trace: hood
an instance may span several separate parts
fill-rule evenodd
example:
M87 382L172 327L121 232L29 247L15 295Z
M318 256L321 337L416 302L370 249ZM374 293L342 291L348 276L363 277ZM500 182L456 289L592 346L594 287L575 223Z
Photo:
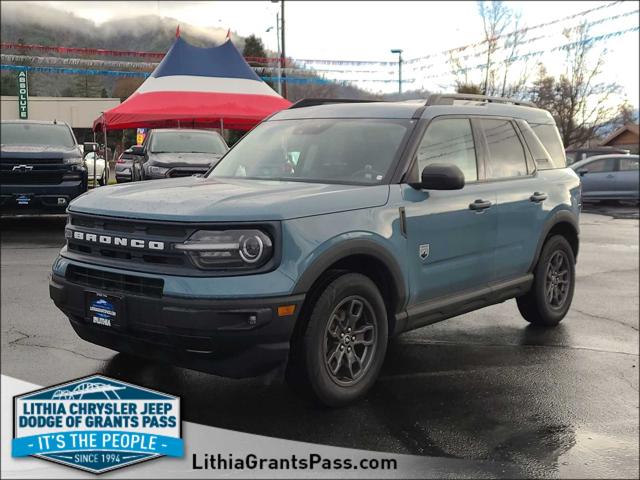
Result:
M27 159L30 158L54 158L81 157L82 155L78 147L50 146L18 145L2 145L0 152L0 157L23 158Z
M164 167L195 166L209 167L212 164L217 162L221 158L221 154L201 153L149 153L149 162L154 165Z
M279 220L381 206L388 201L389 185L367 186L335 185L297 182L247 180L241 179L219 179L199 177L185 177L176 179L156 180L103 187L90 191L75 199L69 206L69 211L118 217L173 221L203 222L207 221L256 221Z

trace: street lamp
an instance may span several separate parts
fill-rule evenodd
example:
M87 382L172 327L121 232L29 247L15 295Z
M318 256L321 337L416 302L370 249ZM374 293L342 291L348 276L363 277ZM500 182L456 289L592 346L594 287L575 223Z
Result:
M398 92L400 96L402 92L402 61L403 63L402 54L403 50L401 49L393 49L392 48L391 53L398 54Z
M282 65L281 64L281 58L280 35L280 20L279 11L276 14L276 22L277 44L277 68L276 70L277 82L276 82L278 94L282 95L281 72ZM271 26L266 29L266 32L269 32L274 28Z
M281 47L279 64L281 68L285 68L285 60L286 56L285 49L285 9L284 0L271 0L271 3L280 3L280 15L278 24L280 28L281 43ZM282 70L282 76L281 76L284 81L282 83L282 94L285 99L287 96L286 73Z

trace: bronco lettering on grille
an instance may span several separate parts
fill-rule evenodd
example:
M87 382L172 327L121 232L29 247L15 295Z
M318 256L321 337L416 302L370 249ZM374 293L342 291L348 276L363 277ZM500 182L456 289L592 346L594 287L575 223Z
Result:
M135 248L157 250L164 250L165 246L164 242L158 241L149 241L124 237L120 237L100 234L87 233L80 231L74 231L67 235L67 237L71 237L76 240L78 240L106 245L110 245Z

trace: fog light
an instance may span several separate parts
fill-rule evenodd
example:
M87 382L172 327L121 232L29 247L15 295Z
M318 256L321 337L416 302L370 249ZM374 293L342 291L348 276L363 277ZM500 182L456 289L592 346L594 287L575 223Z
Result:
M57 204L60 206L62 206L67 204L67 202L66 198L59 197L57 200Z
M277 310L279 318L280 317L290 316L294 314L296 305L286 305L284 306L279 306Z

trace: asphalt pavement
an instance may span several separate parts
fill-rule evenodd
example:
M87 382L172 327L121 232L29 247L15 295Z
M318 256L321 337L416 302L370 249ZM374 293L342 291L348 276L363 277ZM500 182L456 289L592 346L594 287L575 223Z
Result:
M513 463L524 477L638 477L638 355L639 351L638 208L631 206L590 206L581 218L581 245L577 268L577 284L572 309L558 328L549 331L530 327L519 315L514 300L408 333L392 341L381 377L366 399L353 406L334 410L316 408L273 377L233 380L136 359L81 341L48 297L48 278L51 265L63 241L64 217L2 219L1 250L1 373L42 385L53 384L96 372L182 396L184 420L240 431L337 446L411 454Z

